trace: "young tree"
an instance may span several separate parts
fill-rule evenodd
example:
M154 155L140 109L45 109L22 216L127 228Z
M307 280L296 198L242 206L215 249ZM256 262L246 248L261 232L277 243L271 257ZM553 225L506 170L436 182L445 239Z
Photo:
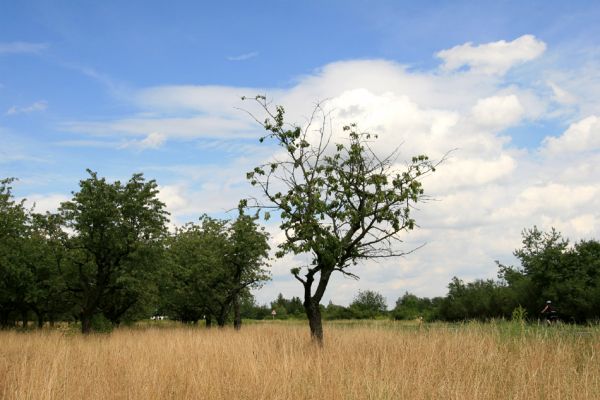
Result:
M80 191L74 194L72 200L62 203L59 211L66 227L74 232L68 243L69 262L72 266L69 275L69 288L74 294L79 310L83 333L90 333L92 318L102 311L108 317L112 316L117 318L139 301L142 295L153 283L150 277L159 265L160 261L161 241L166 232L167 213L164 209L165 205L157 199L158 190L155 180L145 181L143 174L134 174L125 185L118 181L110 183L103 178L99 178L95 172L88 170L90 177L80 181Z
M326 115L319 106L304 129L299 126L288 126L284 121L284 108L279 106L272 110L263 96L256 96L255 100L268 116L261 124L268 133L259 140L272 139L283 151L286 157L257 167L247 174L247 179L261 190L265 199L249 205L261 208L272 208L278 211L286 241L280 244L276 255L308 253L313 260L309 265L291 269L292 274L304 286L304 307L308 318L312 338L322 345L323 337L320 304L332 274L337 271L347 276L357 277L347 269L361 260L397 256L405 254L394 247L394 242L399 240L399 234L416 226L411 214L412 205L424 197L420 177L434 170L434 166L424 154L416 157L401 171L395 166L396 152L382 159L373 152L369 144L375 137L357 130L356 125L345 126L343 130L347 135L347 142L329 146L331 137L327 133ZM313 142L310 136L315 128L319 133Z

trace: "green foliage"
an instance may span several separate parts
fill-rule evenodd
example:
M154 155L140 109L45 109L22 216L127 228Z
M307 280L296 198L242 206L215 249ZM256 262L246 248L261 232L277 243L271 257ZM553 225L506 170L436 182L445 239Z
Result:
M280 227L287 239L279 244L278 258L288 253L296 254L307 253L312 259L311 265L291 268L292 275L303 284L305 295L304 303L314 337L322 340L319 305L333 272L337 271L351 277L357 277L347 269L364 259L402 255L393 245L399 234L415 227L415 222L411 215L411 206L422 198L424 193L420 179L436 168L423 154L415 157L402 172L396 168L396 153L382 158L373 153L368 143L376 137L360 131L355 124L343 127L347 141L329 146L330 138L326 133L326 115L318 105L306 127L290 126L284 122L284 107L278 106L271 110L264 96L257 96L253 99L263 108L267 116L262 124L267 133L261 140L270 139L285 152L285 157L257 167L246 174L247 179L264 193L265 203L253 204L259 208L271 208L279 211ZM312 138L317 118L324 122L317 127L318 137Z
M114 326L109 319L102 314L95 314L91 320L91 330L97 333L108 333L112 332Z
M527 277L530 292L535 294L538 300L538 307L546 300L552 300L563 319L581 322L598 318L600 306L600 243L594 240L582 241L570 247L567 240L563 239L560 233L553 229L549 232L542 232L536 227L523 231L523 247L515 251L515 255L520 259L522 266L522 274ZM529 311L533 314L537 311L531 307Z
M0 326L6 326L13 325L19 314L26 312L26 300L30 284L33 278L30 271L25 267L24 253L28 232L28 216L22 202L14 201L11 185L15 179L8 178L0 180Z
M417 296L406 291L405 294L396 301L396 305L392 313L393 318L397 320L413 320L422 317L424 320L429 321L438 319L439 309L442 299L438 298L431 299L427 298L420 298Z
M504 318L541 318L540 312L547 300L551 300L562 320L581 323L596 320L600 317L600 251L600 243L595 240L582 241L572 246L554 228L549 232L544 232L535 227L523 231L522 247L513 252L521 262L521 266L517 268L498 263L500 281L486 280L478 280L466 284L456 277L449 285L449 292L440 309L440 318L450 320Z
M196 321L206 316L215 317L220 326L225 323L236 299L244 296L249 289L258 289L269 277L266 261L268 256L268 234L256 224L255 218L242 214L233 222L203 216L200 220L200 224L186 224L167 239L168 261L162 285L161 296L163 300L162 311L173 318L185 321Z
M304 308L301 300L297 297L293 297L289 299L284 298L282 294L280 293L274 302L271 302L271 308L277 312L277 319L296 318L303 318L304 314Z
M512 318L511 318L513 322L524 323L527 318L527 311L520 305L513 310L512 314Z
M355 319L358 317L350 308L339 305L334 304L330 301L326 308L323 314L323 318L326 320L336 320Z
M379 293L369 290L364 291L360 291L355 297L349 307L357 318L373 318L385 315L387 310L387 305L384 297Z
M115 323L119 323L126 312L139 302L148 300L147 294L157 291L153 287L157 270L161 263L162 241L166 231L167 213L164 209L164 204L158 200L157 184L153 180L146 182L142 174L134 174L125 185L118 181L110 183L88 170L90 177L79 182L80 190L74 194L72 200L62 203L59 212L66 228L75 232L67 241L69 269L67 275L69 290L73 293L78 313L82 321L82 331L88 333L93 315L101 313Z

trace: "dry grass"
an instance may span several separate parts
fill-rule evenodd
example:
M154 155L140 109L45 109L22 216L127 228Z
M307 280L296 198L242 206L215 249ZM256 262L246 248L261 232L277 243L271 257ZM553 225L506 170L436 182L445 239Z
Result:
M52 331L27 333L0 332L0 395L5 399L373 399L589 399L600 398L600 333L597 329L583 334L566 330L543 329L521 335L502 328L477 324L461 326L439 325L420 330L402 328L392 324L361 326L329 325L326 329L326 343L323 349L315 348L308 339L308 328L303 325L271 324L246 325L240 333L230 330L177 328L120 329L109 335L93 335L89 337Z

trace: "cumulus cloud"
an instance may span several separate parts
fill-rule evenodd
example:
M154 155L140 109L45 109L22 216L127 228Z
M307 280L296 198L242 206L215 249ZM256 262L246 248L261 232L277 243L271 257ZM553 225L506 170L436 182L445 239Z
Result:
M524 110L516 95L509 95L507 96L494 96L478 100L472 109L472 116L475 123L491 130L501 130L516 124L520 121L524 114Z
M471 42L460 45L437 53L437 57L443 60L442 68L449 71L459 70L462 67L468 67L471 72L486 74L494 74L501 75L507 72L511 67L536 58L543 54L546 48L546 44L532 35L524 35L510 42L503 40L474 46Z
M442 295L453 274L468 279L496 277L495 260L514 262L512 251L520 246L522 229L537 224L542 230L555 226L573 239L600 236L600 124L599 113L590 113L570 122L572 108L593 110L597 101L585 84L569 85L570 80L554 72L542 77L516 79L505 73L511 68L541 56L547 45L529 34L517 39L477 45L466 43L438 53L443 62L438 70L416 71L394 62L383 60L354 60L331 63L297 79L296 84L287 89L183 85L150 87L138 91L130 100L141 111L132 117L111 121L75 121L65 125L71 131L108 137L128 138L133 144L151 148L181 141L197 141L200 149L215 152L237 147L239 154L226 165L162 165L156 167L171 172L172 180L163 184L160 193L177 223L194 219L204 212L221 213L235 206L240 198L255 194L243 178L245 172L273 157L276 151L265 142L261 146L238 150L262 134L257 124L239 107L255 113L260 121L264 118L259 109L239 100L241 95L268 94L275 104L284 104L288 121L306 124L316 101L328 99L324 104L333 127L334 141L343 140L339 127L356 121L360 129L378 134L380 138L371 145L375 151L383 155L399 147L398 169L414 155L424 153L437 160L454 149L436 173L423 179L424 189L432 198L413 211L421 228L403 236L405 251L426 243L425 247L401 259L362 263L353 270L362 277L360 281L347 280L340 276L335 277L326 299L347 304L358 289L374 289L386 295L390 305L406 290L422 296ZM291 256L274 263L274 281L259 293L259 301L266 302L282 291L288 296L301 294L300 287L289 274L289 268L307 260ZM507 130L516 126L532 129L543 123L567 128L542 141L538 147L520 148L511 142ZM278 239L276 225L270 223L275 244ZM447 73L465 67L472 73Z
M557 137L547 137L544 141L544 151L552 155L574 153L585 151L596 151L600 149L600 118L597 116L590 116L582 120L571 124L567 130L561 135Z

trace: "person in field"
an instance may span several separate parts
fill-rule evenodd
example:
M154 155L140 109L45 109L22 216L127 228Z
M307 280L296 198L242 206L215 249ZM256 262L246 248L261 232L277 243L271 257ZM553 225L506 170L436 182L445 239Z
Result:
M541 312L541 314L545 316L546 320L546 321L549 325L554 323L558 321L558 317L556 309L552 306L551 300L547 300L544 308Z

